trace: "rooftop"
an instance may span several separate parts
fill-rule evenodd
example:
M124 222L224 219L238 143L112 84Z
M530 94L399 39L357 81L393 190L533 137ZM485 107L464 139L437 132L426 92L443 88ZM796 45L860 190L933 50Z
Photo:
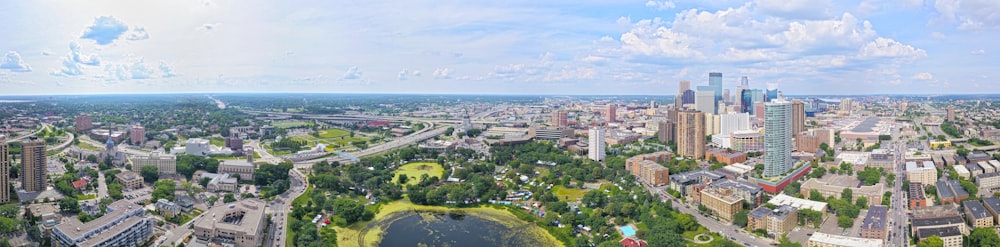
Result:
M961 229L957 226L944 226L946 227L923 228L917 230L917 235L919 239L923 239L935 235L941 237L961 236L962 234Z
M949 180L948 182L950 185L956 197L968 197L969 193L962 187L959 181L955 180Z
M86 223L82 223L74 217L69 217L69 219L56 226L56 230L63 232L72 239L77 239L88 236L99 229L103 229L108 225L120 225L131 226L142 217L129 217L123 222L115 223L130 214L131 215L143 210L139 205L126 200L118 200L108 206L105 215ZM117 227L104 230L99 234L94 235L99 239L103 236L113 236L116 234L105 234L109 231L119 232L126 229L123 227ZM92 239L86 240L91 241Z
M983 199L983 203L985 207L987 207L991 209L995 212L1000 212L1000 198L994 197L991 197Z
M869 208L861 226L861 229L873 229L882 230L886 229L888 207L879 205L881 206L873 206Z
M710 186L713 187L728 189L732 189L744 191L748 191L751 193L755 193L763 191L762 187L752 183L743 180L727 179L723 179L712 183Z
M224 160L220 163L220 167L221 165L230 166L249 167L253 167L255 165L254 164L242 159L238 160Z
M853 132L861 133L862 132L872 132L878 123L880 122L880 118L875 117L871 117L866 119L860 123L851 130Z
M837 246L871 247L879 247L883 246L883 241L880 239L872 239L851 237L836 235L828 234L820 232L816 232L809 238L809 242L828 243Z
M919 164L917 162L909 161L911 162L906 162L906 171L909 172L927 170L936 170L935 166L934 166L933 162L929 161L925 161Z
M981 201L969 200L962 202L963 206L970 215L970 217L974 217L976 219L988 218L993 217L987 210Z
M805 208L810 209L816 211L822 212L827 208L827 203L792 197L782 193L777 195L767 202L776 205L786 205L801 209Z
M748 215L749 217L758 218L763 218L770 214L771 213L771 209L764 207L758 207L750 212Z
M936 185L937 193L940 199L941 198L950 198L954 197L954 196L951 190L948 186L948 182L944 181L937 181L935 187Z
M911 221L913 227L932 226L936 226L958 224L963 224L965 223L964 219L960 216L944 216L946 217L941 217L920 219L916 218Z
M261 226L257 224L264 217L265 203L258 199L245 199L243 200L231 203L226 206L217 206L204 213L204 216L197 220L193 223L194 227L206 229L223 229L235 232L240 232L256 234ZM239 215L236 217L224 217L227 215Z

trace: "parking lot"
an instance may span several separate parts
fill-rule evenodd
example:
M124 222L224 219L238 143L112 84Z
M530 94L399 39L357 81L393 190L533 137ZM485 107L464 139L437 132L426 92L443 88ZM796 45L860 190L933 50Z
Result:
M820 232L836 235L843 236L860 237L859 229L868 211L864 209L860 211L858 218L855 221L853 226L845 230L837 226L837 215L829 214L827 219L821 226Z
M146 187L133 190L130 191L126 190L122 192L125 199L129 201L137 204L141 204L141 202L147 201L151 200L151 194L152 188Z

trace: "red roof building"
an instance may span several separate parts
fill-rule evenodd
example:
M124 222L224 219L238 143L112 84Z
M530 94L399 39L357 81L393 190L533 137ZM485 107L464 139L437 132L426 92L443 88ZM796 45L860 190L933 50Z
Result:
M647 246L647 242L636 237L632 236L622 239L619 243L624 247L645 247Z
M79 179L79 180L72 182L73 187L77 190L81 190L87 185L87 181L83 179Z

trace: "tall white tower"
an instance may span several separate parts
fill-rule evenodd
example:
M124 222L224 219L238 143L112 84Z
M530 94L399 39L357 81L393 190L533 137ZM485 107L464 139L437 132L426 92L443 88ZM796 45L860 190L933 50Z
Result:
M594 127L589 130L589 135L588 158L589 158L595 161L603 161L605 157L605 135L604 137L605 130L600 127Z

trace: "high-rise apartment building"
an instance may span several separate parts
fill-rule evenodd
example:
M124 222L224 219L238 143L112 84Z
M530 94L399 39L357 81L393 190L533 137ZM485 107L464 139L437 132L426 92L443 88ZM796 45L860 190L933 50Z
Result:
M699 159L703 157L704 153L706 139L705 136L705 114L698 111L682 111L678 113L677 129L676 134L677 151L678 155L688 157Z
M564 110L554 110L552 113L552 118L551 122L554 127L567 127L568 125L568 119L567 112Z
M950 122L954 122L955 120L955 110L954 106L948 106L947 109L947 120Z
M75 117L75 131L78 132L89 130L93 128L92 121L92 119L90 115L79 115Z
M611 122L616 122L617 120L617 105L613 104L614 103L609 103L606 109L605 116L606 121L610 123Z
M793 168L791 156L792 144L791 103L780 99L776 99L765 104L765 135L764 139L765 145L764 168L764 176L769 177L779 176Z
M605 130L600 127L594 127L589 130L588 142L588 158L595 161L603 161L605 157Z
M663 143L674 142L676 139L675 134L675 130L676 126L675 121L669 120L659 122L658 127L658 140Z
M792 100L791 107L791 113L792 133L795 134L799 133L805 130L805 106L803 102L799 100Z
M6 203L10 201L9 178L10 173L11 161L9 155L9 146L6 141L0 138L0 187L0 203Z
M845 99L841 99L839 107L841 108L839 109L845 111L849 112L853 109L851 109L852 104L852 100L848 98L843 98Z
M130 134L130 138L131 144L135 145L139 145L143 143L145 140L145 131L144 127L137 125L131 127Z
M22 189L28 192L38 192L46 190L46 150L45 141L32 137L31 140L22 144L22 165L21 169Z
M700 90L695 93L696 94L695 99L695 109L704 113L717 114L717 106L716 101L714 96L714 92Z

